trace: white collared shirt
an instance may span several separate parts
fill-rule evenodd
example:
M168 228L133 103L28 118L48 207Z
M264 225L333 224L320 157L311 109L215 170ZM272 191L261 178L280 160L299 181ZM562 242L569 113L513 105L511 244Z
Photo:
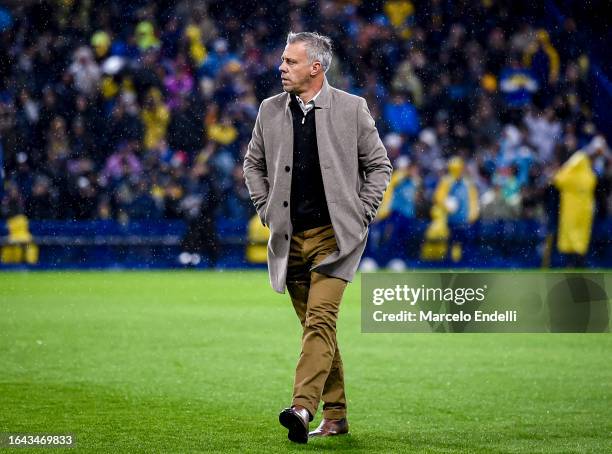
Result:
M315 100L321 92L321 90L320 89L308 103L304 104L303 100L297 95L296 96L298 103L304 114L305 115L312 109L316 106L314 102Z

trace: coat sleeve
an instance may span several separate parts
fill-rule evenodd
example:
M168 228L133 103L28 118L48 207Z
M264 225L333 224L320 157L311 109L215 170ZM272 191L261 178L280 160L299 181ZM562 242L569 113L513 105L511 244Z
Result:
M251 139L248 145L244 160L243 167L245 182L251 198L259 217L264 225L266 225L264 216L269 190L269 186L262 127L261 122L261 118L263 107L263 102L257 116Z
M384 193L390 181L392 170L392 166L390 160L388 159L387 152L380 138L374 121L367 106L365 99L360 98L358 105L357 119L358 125L358 154L359 170L365 177L364 182L359 193L359 197L364 206L367 222L370 223L374 218L383 198Z

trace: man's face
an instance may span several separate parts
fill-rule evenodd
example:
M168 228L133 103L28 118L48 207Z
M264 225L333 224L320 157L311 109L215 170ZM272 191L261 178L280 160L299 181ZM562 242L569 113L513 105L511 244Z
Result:
M305 45L301 41L296 43L288 44L285 49L281 58L282 63L279 67L283 89L286 92L299 94L307 90L311 82L311 75L316 74L318 62L309 63Z

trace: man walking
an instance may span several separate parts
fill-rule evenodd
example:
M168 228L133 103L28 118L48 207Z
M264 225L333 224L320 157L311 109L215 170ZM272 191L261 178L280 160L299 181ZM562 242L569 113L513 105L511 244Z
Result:
M276 292L285 293L285 285L303 329L301 352L296 369L292 405L280 413L279 422L289 430L288 437L292 441L306 444L309 436L329 436L348 432L342 361L336 340L336 321L342 296L347 283L352 280L366 245L369 224L374 217L390 179L392 167L364 99L331 87L324 76L332 60L331 39L316 33L289 33L279 69L284 92L262 101L244 161L245 180L251 197L261 221L270 228L268 263L270 283ZM319 427L309 434L309 426L322 399L323 419Z

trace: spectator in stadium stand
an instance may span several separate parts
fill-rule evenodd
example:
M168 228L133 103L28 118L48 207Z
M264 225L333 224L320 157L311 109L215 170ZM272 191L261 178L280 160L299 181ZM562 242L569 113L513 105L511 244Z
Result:
M464 162L462 158L455 156L448 160L448 174L443 177L436 188L433 198L434 204L446 213L448 225L450 233L449 242L450 257L453 262L460 262L464 253L464 249L471 238L470 229L479 216L480 207L477 189L472 180L464 174Z
M252 205L249 194L248 189L245 184L243 170L241 165L236 165L232 174L234 182L228 190L227 188L221 197L221 199L228 203L225 203L221 212L226 220L231 220L236 225L246 227L250 217L251 217Z
M589 155L584 150L579 150L570 157L561 167L554 177L553 182L560 195L556 247L559 252L564 255L567 265L581 268L585 266L585 259L589 246L595 209L594 196L597 180Z
M25 201L17 185L13 182L6 183L3 198L0 205L0 209L2 216L6 219L22 214L25 210Z
M383 110L383 117L388 126L391 131L402 134L409 137L413 137L418 133L419 127L419 118L418 113L414 105L410 102L409 95L398 91L391 93L389 101L385 103Z
M51 191L51 183L50 179L42 175L38 175L35 180L32 189L32 195L28 200L28 204L25 210L27 217L34 220L44 220L53 219L55 216L54 206L56 202L53 197Z
M383 3L383 9L396 33L403 39L407 39L411 37L412 33L412 28L414 25L414 16L415 8L413 2L406 0L390 0Z
M366 256L380 255L386 257L402 258L411 256L418 251L408 251L409 240L413 231L418 212L423 208L419 206L421 202L421 181L418 171L418 167L406 156L400 156L396 162L394 171L380 207L376 219L376 223L372 225L371 232L372 238L368 244ZM384 144L388 147L386 140Z
M154 199L151 194L149 182L146 179L142 178L132 185L132 190L125 210L127 215L130 220L138 220L142 221L151 220L156 220L161 218L161 213Z
M229 52L227 40L219 38L213 42L213 50L208 55L202 66L198 70L198 77L209 77L214 79L225 66L228 63L232 61L237 61L237 57Z
M115 150L122 141L134 141L141 142L143 137L143 124L135 113L131 111L124 101L118 100L112 110L110 117L107 121L107 133L103 138L103 142L102 146L107 150ZM96 162L101 165L100 160L105 156L96 157Z
M524 117L524 122L529 132L529 143L536 147L537 152L540 159L545 162L549 162L552 160L555 144L559 143L562 135L561 123L557 120L555 112L551 106L539 112L529 109Z
M402 61L395 73L391 86L396 92L403 92L408 94L413 101L413 103L416 108L420 108L423 103L423 88L422 83L416 73L412 64L408 58L407 60Z
M303 329L302 352L296 369L292 405L280 413L279 422L288 429L288 439L305 444L310 436L331 436L348 432L343 366L336 339L336 320L344 289L355 273L366 244L368 228L375 216L390 178L392 167L364 99L333 88L328 84L325 74L332 60L331 39L313 32L289 33L279 68L284 92L262 102L244 161L244 174L251 198L263 224L268 225L271 233L268 251L269 280L275 292L284 293L287 289ZM308 427L316 412L323 399L323 420L317 429L309 433Z
M187 222L187 230L181 242L181 253L179 257L179 262L184 265L197 266L205 258L209 267L215 267L219 254L214 215L220 200L219 189L211 177L210 168L207 163L201 162L192 169L187 183L189 196L185 197L181 203L181 209Z
M110 155L101 174L106 184L110 184L112 186L118 182L132 175L137 175L141 173L142 169L142 165L134 150L132 142L122 142L119 146L116 152Z
M156 86L149 89L145 99L141 115L144 126L144 137L143 142L145 150L149 150L155 147L159 141L166 138L167 129L170 119L170 114L169 110L163 102L160 90Z
M194 82L189 70L186 62L177 62L172 68L170 73L164 79L164 85L167 92L167 104L171 111L177 109L181 103L191 92L193 88Z
M546 89L557 84L560 70L559 54L550 41L549 33L545 29L541 29L536 32L536 40L531 43L526 50L523 56L523 63L525 67L530 68L537 80L540 87Z
M169 146L175 150L183 150L192 155L197 151L202 148L204 136L203 119L201 113L196 109L192 100L185 97L181 96L176 99L176 105L171 117L167 132L167 138Z

